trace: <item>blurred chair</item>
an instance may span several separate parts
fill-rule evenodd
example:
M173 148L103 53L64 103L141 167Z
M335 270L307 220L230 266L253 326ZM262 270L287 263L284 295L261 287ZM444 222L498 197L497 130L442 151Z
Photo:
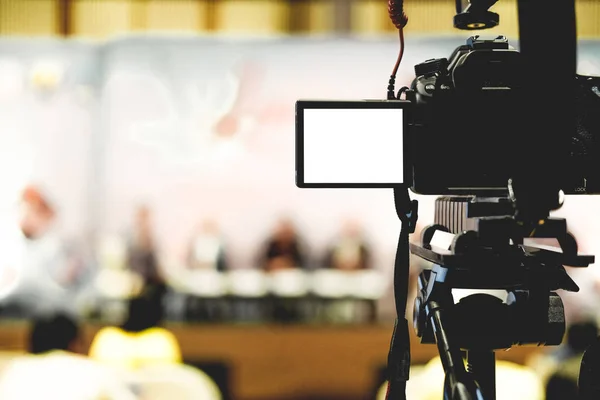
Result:
M206 219L198 226L190 243L187 260L189 269L195 269L210 270L222 272L228 269L225 241L220 230L218 223L214 220Z
M183 365L169 365L155 366L143 368L137 371L134 376L134 383L140 394L140 398L144 400L169 400L173 399L182 400L221 400L223 397L216 383L205 373L193 367L181 364Z
M190 272L186 265L165 257L161 259L161 265L164 266L163 271L166 284L168 289L163 303L165 310L165 318L170 321L176 321L181 322L187 320L190 287L189 276Z
M343 271L331 269L315 270L311 278L311 291L316 297L316 308L315 317L318 322L347 323L353 321L355 316L354 309L354 301L349 297L352 297L352 279L353 273L348 271Z
M350 289L352 280L352 276L349 272L334 270L316 270L311 277L311 289L313 293L320 297L328 299L338 299L347 297L351 295Z
M350 275L348 280L349 286L349 291L353 297L366 300L379 300L384 296L390 282L390 277L387 276L380 271L372 270L367 270L363 271L358 271L354 272Z
M268 314L266 297L269 293L269 283L266 275L262 270L249 269L243 269L233 270L226 272L226 277L227 287L231 302L233 319L237 321L259 321L263 322Z
M265 296L268 292L268 282L266 276L266 274L261 271L252 269L239 269L237 270L233 270L226 273L227 286L229 294L239 297L254 298L259 298Z
M221 273L215 270L195 270L189 272L187 275L187 293L204 298L218 298L224 296L227 290L227 284L225 276Z
M143 287L143 282L140 276L128 270L108 268L102 268L98 273L94 282L94 287L99 296L96 300L97 315L104 321L111 323L116 323L126 317L127 309L126 302L131 298L139 295Z
M352 272L349 277L349 290L352 296L355 300L355 317L357 321L369 322L374 323L377 319L377 301L383 298L391 282L389 277L377 270L362 270Z
M100 293L101 296L107 299L112 299L125 300L138 295L140 293L143 286L143 282L140 276L130 271L117 269L104 268L98 274L95 283L96 290Z
M102 269L106 268L116 270L123 270L127 268L127 249L126 242L119 237L115 236L108 236L101 239L99 244L97 253L98 255L100 265Z
M271 317L273 322L294 323L299 323L304 321L308 311L308 306L306 297L309 292L309 280L308 275L305 271L298 269L283 269L271 271L268 276L271 299Z
M223 319L226 314L226 304L223 298L227 292L227 282L223 273L213 269L196 269L187 271L186 288L187 297L185 314L186 320L215 322Z
M268 279L268 285L272 294L278 297L287 298L295 298L307 295L309 291L309 278L307 272L300 270L278 270L269 274Z

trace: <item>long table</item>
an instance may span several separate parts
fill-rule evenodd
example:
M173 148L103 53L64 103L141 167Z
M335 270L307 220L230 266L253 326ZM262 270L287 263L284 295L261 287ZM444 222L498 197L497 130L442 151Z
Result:
M178 338L185 360L190 361L224 362L230 369L230 379L232 398L236 400L293 400L310 398L329 399L365 399L376 384L378 371L385 365L392 326L313 326L291 325L208 325L171 324L167 326ZM27 328L26 323L3 323L0 327L0 350L24 350L26 345ZM421 345L414 334L411 340L412 359L414 363L424 363L438 354L434 345ZM542 349L534 347L521 347L497 353L497 358L523 363L528 356ZM88 324L84 330L87 345L101 326Z

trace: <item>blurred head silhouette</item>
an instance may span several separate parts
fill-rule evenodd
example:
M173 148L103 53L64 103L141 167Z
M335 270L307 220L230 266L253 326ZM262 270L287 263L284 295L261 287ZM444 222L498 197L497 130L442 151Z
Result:
M137 245L143 248L148 248L152 246L152 237L151 216L151 212L150 208L146 205L139 205L135 211L134 226L134 233L137 241Z
M141 296L132 299L129 301L128 310L128 315L126 320L122 327L124 331L133 332L140 332L155 327L159 326L163 318L163 308L161 303L158 299Z
M546 384L545 393L545 400L554 400L577 399L579 391L578 390L577 381L570 378L558 375L552 375L548 380Z
M596 323L592 321L583 322L574 324L569 327L567 335L567 344L572 351L576 353L583 353L589 346L595 342L598 336L598 328Z
M149 207L145 205L139 205L135 211L135 224L138 229L143 230L148 229L150 226L151 215L151 211Z
M363 229L361 223L357 220L348 218L344 221L342 225L341 232L341 237L349 239L354 239L356 240L361 238L363 234Z
M29 343L29 352L33 354L40 354L57 350L67 351L79 353L80 351L79 345L80 333L77 323L70 316L63 314L59 314L49 317L39 318L34 321L30 332Z
M276 225L274 237L275 241L281 244L292 244L296 239L297 234L296 233L296 229L291 219L287 218L281 218Z
M22 193L20 206L21 204L19 223L20 228L25 237L29 239L35 239L41 237L51 226L55 218L55 211L47 195L40 188L33 186L28 186Z
M199 224L198 231L198 232L204 235L214 236L219 234L219 226L218 224L215 220L211 219L205 219Z

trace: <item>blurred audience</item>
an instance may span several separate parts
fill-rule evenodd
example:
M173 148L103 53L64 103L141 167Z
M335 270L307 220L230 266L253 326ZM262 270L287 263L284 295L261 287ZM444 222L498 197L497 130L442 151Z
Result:
M295 226L291 220L287 219L282 219L278 221L273 234L267 241L262 255L261 256L260 264L265 271L269 272L286 269L299 268L307 268L307 258Z
M82 345L79 327L75 321L65 314L35 319L30 333L29 344L30 355L15 358L4 371L0 378L0 398L4 400L54 398L64 400L133 400L137 398L125 382L113 371L90 360L81 354Z
M155 242L153 235L152 229L151 210L146 206L140 206L136 211L133 229L129 238L127 249L127 262L130 269L142 279L142 295L146 297L151 297L161 302L166 291L166 285L160 270Z
M105 364L124 369L130 370L151 365L156 365L180 363L182 358L178 342L174 335L166 329L160 326L163 319L163 309L154 297L139 297L129 300L128 316L121 327L106 327L100 330L93 340L89 353L91 358Z
M51 315L58 312L78 313L79 304L77 300L88 272L88 267L80 251L69 244L59 232L56 205L52 202L48 193L38 187L28 186L22 193L17 225L13 229L9 229L2 233L2 239L6 250L1 256L2 269L1 288L5 298L2 305L4 315L15 317L30 317L38 315Z
M217 223L211 219L203 221L192 239L188 253L188 264L191 269L213 270L221 272L227 270L227 264L224 240L222 236Z
M324 262L324 267L329 268L346 271L364 270L372 268L371 257L371 249L364 237L363 231L361 225L356 221L350 220L345 222L338 237L333 244L328 250Z

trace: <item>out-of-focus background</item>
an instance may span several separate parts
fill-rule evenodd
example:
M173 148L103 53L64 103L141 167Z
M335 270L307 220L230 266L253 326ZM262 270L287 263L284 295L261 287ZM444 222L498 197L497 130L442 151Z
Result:
M55 398L207 399L376 399L381 388L395 312L391 282L399 226L391 190L299 190L294 183L294 103L299 98L382 99L399 49L397 31L390 21L385 0L0 0L0 387L1 399ZM498 354L498 399L542 399L547 385L573 383L577 372L564 366L575 363L590 337L595 337L600 305L600 275L593 264L587 271L569 271L581 287L580 294L564 294L571 339L558 349L518 348ZM457 31L451 24L456 9L452 0L406 0L406 50L397 81L398 87L411 83L414 65L431 58L446 57L471 34L506 35L518 47L516 0L501 0L491 9L501 15L500 27L482 32ZM567 218L583 252L600 254L600 202L597 196L572 196L558 214ZM600 0L577 0L580 74L600 75ZM414 371L409 385L411 400L441 398L442 377L435 346L420 345L414 333L411 342ZM419 227L433 222L433 198L414 196L420 200ZM414 258L412 286L420 270L428 266ZM546 62L561 56L559 48Z

